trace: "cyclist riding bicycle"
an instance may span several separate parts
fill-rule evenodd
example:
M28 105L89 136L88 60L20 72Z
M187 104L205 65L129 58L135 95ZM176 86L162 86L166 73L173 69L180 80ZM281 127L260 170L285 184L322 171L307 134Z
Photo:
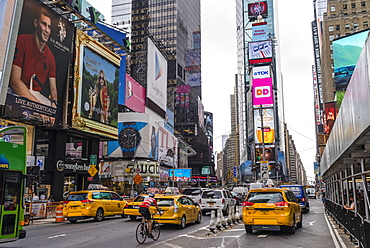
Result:
M148 222L149 235L152 239L152 223L150 209L149 211L150 206L155 206L157 210L161 215L161 213L156 200L154 199L154 195L153 193L149 193L148 195L149 197L144 200L140 205L139 208L139 212L143 217L143 223L145 220L145 218Z

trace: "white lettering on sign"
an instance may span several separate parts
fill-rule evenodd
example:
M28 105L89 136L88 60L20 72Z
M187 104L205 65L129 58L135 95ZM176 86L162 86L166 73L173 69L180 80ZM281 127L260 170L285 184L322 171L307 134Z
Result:
M82 165L80 164L74 163L76 164L68 164L63 162L65 161L61 160L58 160L56 164L56 166L57 170L61 172L66 169L69 169L74 171L88 171L90 167L89 165L83 164Z

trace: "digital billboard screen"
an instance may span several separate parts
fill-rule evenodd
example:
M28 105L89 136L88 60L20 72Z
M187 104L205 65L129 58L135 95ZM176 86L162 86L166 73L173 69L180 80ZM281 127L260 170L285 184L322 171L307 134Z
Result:
M185 168L181 169L181 168L179 169L170 169L169 172L169 177L171 181L191 181L191 175L192 177L191 168Z

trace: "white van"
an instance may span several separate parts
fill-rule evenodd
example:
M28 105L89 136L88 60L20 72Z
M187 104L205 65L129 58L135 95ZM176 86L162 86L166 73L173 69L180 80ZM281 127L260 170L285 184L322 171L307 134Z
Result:
M264 184L262 183L251 183L250 186L250 190L255 189L259 189L264 188Z
M249 191L247 187L235 187L230 191L238 193L244 196L246 196L246 195L248 192Z
M306 193L308 198L311 198L316 199L316 190L313 188L306 188Z

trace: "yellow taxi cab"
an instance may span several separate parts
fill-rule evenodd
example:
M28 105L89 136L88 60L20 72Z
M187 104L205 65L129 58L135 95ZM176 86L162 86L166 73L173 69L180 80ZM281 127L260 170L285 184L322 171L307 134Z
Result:
M279 231L286 228L289 233L294 234L297 228L302 227L302 211L297 199L292 191L288 189L274 188L262 188L260 189L253 189L249 191L245 201L242 205L243 207L242 211L243 221L245 225L245 229L247 233L251 233L255 230Z
M63 209L63 216L69 221L74 224L77 220L81 220L89 218L94 218L95 221L101 221L107 216L121 215L122 217L126 217L124 214L124 208L127 203L123 198L116 193L112 191L104 190L84 190L82 191L70 192L64 201L65 205Z
M144 198L150 197L146 194L144 194L137 196L132 202L128 202L126 206L125 205L124 214L127 215L128 215L131 220L136 220L137 217L141 217L142 216L139 212L139 205L146 199Z
M155 195L154 199L155 198L162 213L162 215L155 215L153 219L157 221L162 224L173 224L178 225L181 229L185 228L188 223L194 222L198 224L202 219L202 215L200 207L198 203L196 203L190 198L184 195L178 194L174 195L170 194L161 194L159 195ZM151 207L151 211L155 213L155 207Z

